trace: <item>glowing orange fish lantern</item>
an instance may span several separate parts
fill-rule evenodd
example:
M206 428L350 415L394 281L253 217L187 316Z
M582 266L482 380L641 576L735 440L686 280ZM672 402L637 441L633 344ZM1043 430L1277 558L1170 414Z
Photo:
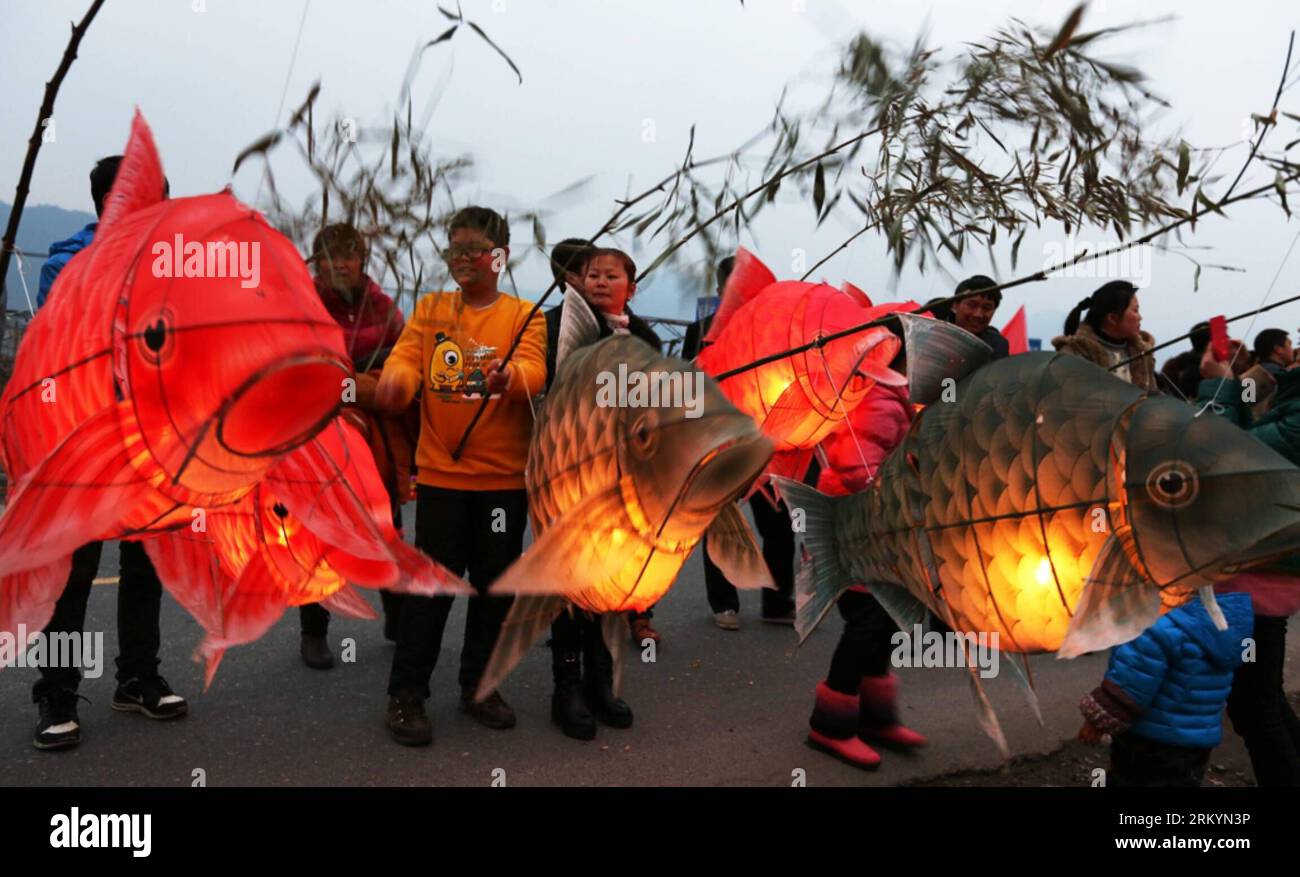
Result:
M902 387L907 379L887 367L902 346L898 337L881 326L855 333L790 356L782 357L719 381L725 395L739 408L754 418L777 449L767 473L802 478L817 444L836 428L877 382ZM866 295L848 283L843 289L798 281L780 281L753 255L741 247L706 340L709 345L695 359L707 374L717 377L733 369L870 321L898 307L873 308Z
M70 261L53 288L51 299L31 321L0 404L0 433L5 467L14 485L0 524L0 630L43 627L66 581L74 549L90 541L159 532L191 525L196 509L211 510L240 500L285 454L309 439L335 415L350 368L340 330L321 304L308 271L292 243L229 193L163 200L164 177L148 126L137 112L116 183L110 193L92 244Z
M603 615L604 635L618 667L620 650L628 639L627 612L648 609L666 594L702 537L711 557L738 587L772 587L771 575L735 502L767 465L772 449L751 418L731 404L712 381L680 359L663 356L634 336L616 335L603 339L591 311L572 289L566 294L557 347L558 372L534 425L526 473L530 517L536 540L491 586L491 592L517 595L500 633L477 693L483 697L493 690L567 606ZM617 393L606 393L617 374L655 381L658 402L616 402Z

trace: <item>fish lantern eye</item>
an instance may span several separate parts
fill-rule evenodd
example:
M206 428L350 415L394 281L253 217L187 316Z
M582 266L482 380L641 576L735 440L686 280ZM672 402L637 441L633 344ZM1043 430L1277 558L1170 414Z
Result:
M444 352L443 357L444 364L448 367L455 367L459 361L459 356L455 350L448 350Z
M157 314L154 319L146 323L139 337L141 354L146 361L154 365L160 365L170 356L174 343L173 319L170 313L163 311Z
M277 517L282 519L286 517L288 513L287 509L281 502L276 502L272 507L272 511Z
M1165 508L1175 509L1187 506L1195 499L1198 491L1198 481L1195 472L1186 463L1175 461L1163 464L1151 472L1146 485L1149 496L1158 505Z
M657 443L657 435L655 431L656 421L652 413L646 413L637 418L631 427L629 444L635 453L641 457L650 457Z

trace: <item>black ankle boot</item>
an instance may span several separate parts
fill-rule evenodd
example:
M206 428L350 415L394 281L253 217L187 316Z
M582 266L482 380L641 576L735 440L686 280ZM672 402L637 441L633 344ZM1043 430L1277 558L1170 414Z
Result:
M563 731L566 736L581 740L590 740L595 737L597 729L596 722L584 701L581 682L581 671L578 652L563 652L553 649L553 669L555 688L552 699L552 719Z
M598 634L594 636L589 635L584 638L583 649L584 664L583 689L588 707L601 722L611 727L623 729L632 727L634 714L628 704L613 694L613 658Z

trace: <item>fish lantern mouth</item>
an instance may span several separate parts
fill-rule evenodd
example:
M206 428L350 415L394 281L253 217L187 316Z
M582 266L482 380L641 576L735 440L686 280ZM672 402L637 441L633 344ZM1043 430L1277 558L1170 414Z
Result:
M735 498L765 469L774 451L771 442L762 436L756 434L735 439L713 449L697 466L687 488L683 504L689 511L712 512Z
M344 380L352 375L344 362L330 354L293 357L283 361L256 375L237 390L218 419L217 440L234 455L256 457L285 453L305 443L331 420L342 403Z

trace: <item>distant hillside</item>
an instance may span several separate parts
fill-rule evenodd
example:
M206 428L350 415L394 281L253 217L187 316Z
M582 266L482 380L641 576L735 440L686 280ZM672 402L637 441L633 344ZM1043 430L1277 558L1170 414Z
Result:
M93 214L83 211L68 210L50 205L27 205L23 212L16 240L17 247L25 254L31 253L42 254L36 257L23 255L24 276L34 303L39 281L40 271L50 244L55 241L65 239L95 219ZM8 291L7 309L14 310L26 308L23 289L18 272L18 260L15 256L11 261L5 280ZM11 204L0 201L0 232L6 226L11 210Z

